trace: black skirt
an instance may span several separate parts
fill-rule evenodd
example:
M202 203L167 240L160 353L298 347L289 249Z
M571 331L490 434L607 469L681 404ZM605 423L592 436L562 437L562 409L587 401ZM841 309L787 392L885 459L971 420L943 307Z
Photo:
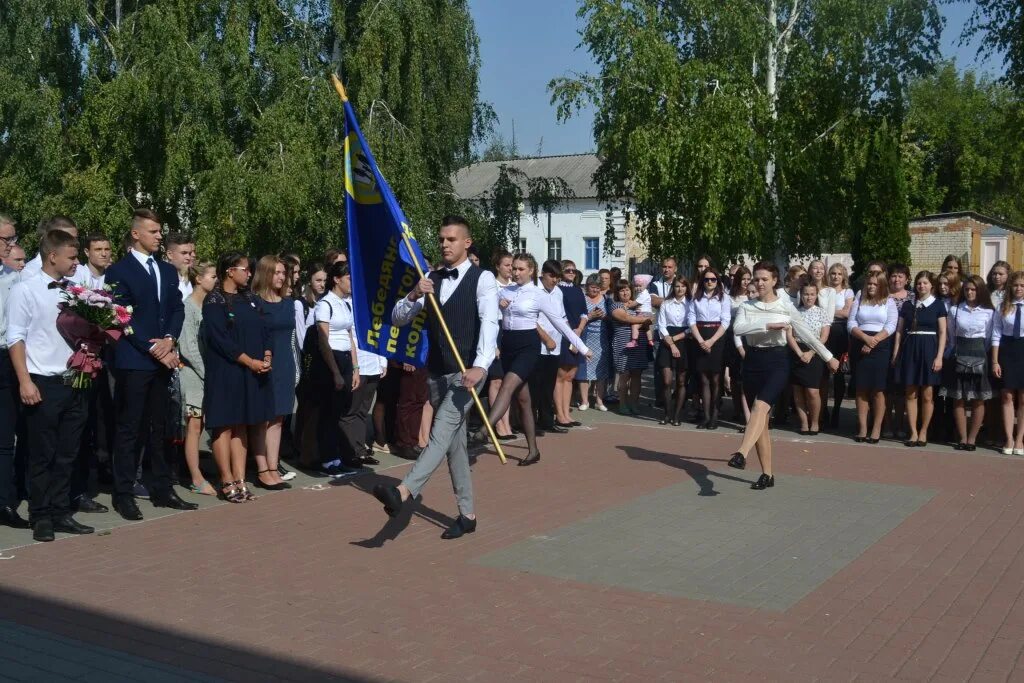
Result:
M540 356L540 338L536 328L527 330L503 330L501 334L501 343L500 347L503 369L506 374L514 373L523 380L527 380L532 373Z
M1003 337L1000 344L998 357L1002 375L1002 389L1016 391L1024 390L1024 338Z
M832 353L832 355L838 358L849 351L850 339L845 320L835 320L832 324L826 344L826 348Z
M676 347L680 352L680 356L677 358L672 355L670 347L662 340L659 345L655 361L656 370L670 369L674 372L679 372L687 369L686 360L686 344L684 339L683 343L676 341ZM669 326L667 329L670 336L674 336L684 331L685 327L677 327Z
M716 374L722 372L725 335L722 335L712 346L709 352L704 352L694 338L688 338L687 353L689 359L691 372ZM712 336L717 332L718 324L697 323L698 328L702 337L706 339Z
M819 388L823 377L825 364L821 357L815 353L810 362L805 364L790 351L792 368L791 373L791 382L796 386L807 388ZM800 344L800 350L806 352L811 348L804 344Z
M500 353L489 366L487 380L489 381L502 379L505 373L504 372L502 360ZM499 329L497 344L500 350L503 331Z
M850 340L850 359L854 380L857 390L869 390L885 391L889 385L890 369L890 363L892 352L892 336L888 337L878 344L871 352L866 355L862 353L863 343L851 335ZM869 336L876 336L879 332L864 332Z
M789 382L790 374L791 352L786 346L764 348L748 347L743 363L742 380L746 397L752 406L754 400L759 400L773 406ZM751 395L756 387L756 394Z

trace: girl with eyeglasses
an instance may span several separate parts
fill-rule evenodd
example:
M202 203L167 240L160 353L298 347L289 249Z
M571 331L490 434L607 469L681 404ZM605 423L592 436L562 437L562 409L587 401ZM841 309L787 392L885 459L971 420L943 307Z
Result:
M701 397L706 418L698 425L699 429L717 429L718 415L718 399L723 363L724 344L722 340L731 322L731 302L715 269L708 267L703 274L688 311L687 322L690 334L688 351L690 355L690 371L699 374L701 383Z

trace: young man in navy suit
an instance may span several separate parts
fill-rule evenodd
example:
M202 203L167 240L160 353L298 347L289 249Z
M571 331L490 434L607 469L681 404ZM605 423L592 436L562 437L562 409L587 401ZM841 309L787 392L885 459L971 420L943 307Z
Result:
M106 283L113 287L117 303L133 306L132 333L124 335L116 345L113 364L115 413L117 417L113 450L114 508L124 519L141 520L142 516L133 495L140 445L144 443L146 456L150 461L153 479L150 486L150 500L154 506L185 510L197 509L197 505L182 500L172 488L170 467L166 455L165 435L169 410L169 382L171 373L178 365L176 343L184 322L184 309L175 269L160 258L158 253L162 240L161 224L156 214L146 208L134 211L130 234L131 247L124 257L106 271Z

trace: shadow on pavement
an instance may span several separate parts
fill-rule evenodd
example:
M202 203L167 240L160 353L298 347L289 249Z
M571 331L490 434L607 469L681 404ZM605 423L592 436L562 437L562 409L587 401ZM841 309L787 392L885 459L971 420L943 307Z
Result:
M76 679L107 680L214 681L340 681L352 683L372 683L376 679L307 664L300 661L243 648L211 638L191 634L172 628L158 628L126 618L0 587L0 634L6 642L0 648L0 677L21 680L55 681Z
M384 525L373 537L359 541L350 541L350 545L371 549L382 547L386 541L395 540L408 526L413 516L420 518L443 530L455 523L455 519L423 505L421 496L406 501L397 517L387 517L379 501L373 497L372 491L375 485L397 486L402 480L383 475L373 476L354 476L332 482L336 486L348 486L364 493L368 496L367 504L379 510L381 518L386 520Z
M714 482L712 477L749 484L754 481L722 472L712 471L705 465L696 461L705 460L724 463L725 459L699 458L688 458L681 455L654 451L634 446L618 446L630 459L639 461L658 462L682 470L688 474L699 487L698 496L714 496L720 493L714 489Z

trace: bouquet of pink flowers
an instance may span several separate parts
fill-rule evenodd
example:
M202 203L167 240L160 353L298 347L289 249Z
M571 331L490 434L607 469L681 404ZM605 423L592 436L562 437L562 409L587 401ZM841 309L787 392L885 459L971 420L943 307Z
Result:
M95 290L76 284L69 284L63 290L64 302L59 305L61 309L57 319L57 330L74 351L68 363L69 372L74 375L72 386L76 388L88 388L103 366L99 355L105 344L118 340L122 334L131 333L132 308L114 303L112 288L108 286Z

